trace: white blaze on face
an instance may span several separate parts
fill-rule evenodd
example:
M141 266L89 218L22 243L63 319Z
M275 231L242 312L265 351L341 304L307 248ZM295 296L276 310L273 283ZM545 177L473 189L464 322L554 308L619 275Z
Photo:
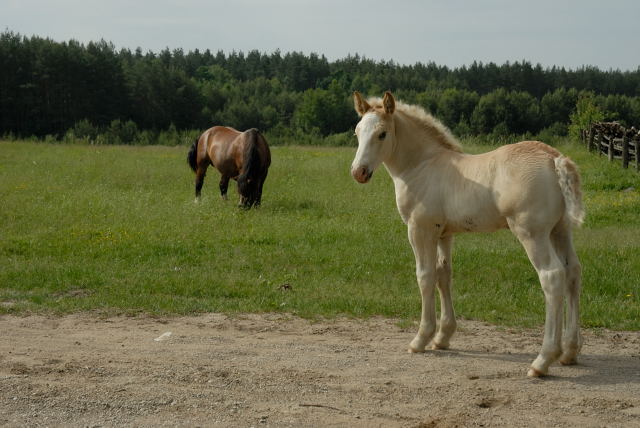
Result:
M358 148L351 169L352 176L359 182L364 183L368 181L372 174L382 161L386 141L380 139L380 134L385 131L384 123L381 118L377 113L371 112L364 115L356 127L356 133L358 140Z

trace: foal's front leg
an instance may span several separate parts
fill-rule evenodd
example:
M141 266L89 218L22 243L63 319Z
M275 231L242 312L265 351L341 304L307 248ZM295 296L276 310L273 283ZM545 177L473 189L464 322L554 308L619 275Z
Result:
M451 289L452 274L451 257L453 236L441 237L438 242L438 255L436 271L437 277L437 285L440 296L441 307L440 325L436 336L433 341L432 349L447 349L449 346L449 341L456 329L456 324L455 313L452 300Z
M434 293L437 277L436 268L437 246L438 237L436 231L410 222L408 233L410 242L414 252L416 263L416 275L422 298L422 304L421 319L418 333L409 345L408 351L412 353L419 352L424 352L426 345L430 342L434 335L436 328L436 319Z

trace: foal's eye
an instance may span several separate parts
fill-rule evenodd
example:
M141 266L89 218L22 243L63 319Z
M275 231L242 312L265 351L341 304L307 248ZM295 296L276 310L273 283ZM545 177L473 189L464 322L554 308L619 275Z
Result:
M384 140L386 138L386 134L388 134L385 132L387 131L383 132L379 135L379 139L382 140Z

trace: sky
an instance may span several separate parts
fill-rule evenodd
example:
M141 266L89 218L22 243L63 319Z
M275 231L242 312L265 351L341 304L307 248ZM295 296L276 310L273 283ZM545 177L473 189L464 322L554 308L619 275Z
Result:
M640 64L640 0L441 0L227 0L0 0L0 31L10 31L26 36L47 37L60 42L72 39L85 43L103 39L113 43L116 47L158 52L166 48L231 53L255 50L269 54L276 51L323 55L332 61L356 54L378 61L389 61L409 65L419 62L458 67L476 62L500 64L524 60L547 67L556 66L574 69L584 66L596 66L603 70L637 70Z

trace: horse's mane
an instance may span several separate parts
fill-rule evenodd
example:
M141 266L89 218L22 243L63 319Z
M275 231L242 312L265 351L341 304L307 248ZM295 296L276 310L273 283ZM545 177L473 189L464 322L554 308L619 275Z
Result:
M410 105L396 100L395 105L396 113L399 112L409 119L418 124L425 130L434 141L451 150L458 152L462 152L462 146L447 127L421 107L416 105ZM370 98L367 101L373 108L380 111L384 110L381 98Z

